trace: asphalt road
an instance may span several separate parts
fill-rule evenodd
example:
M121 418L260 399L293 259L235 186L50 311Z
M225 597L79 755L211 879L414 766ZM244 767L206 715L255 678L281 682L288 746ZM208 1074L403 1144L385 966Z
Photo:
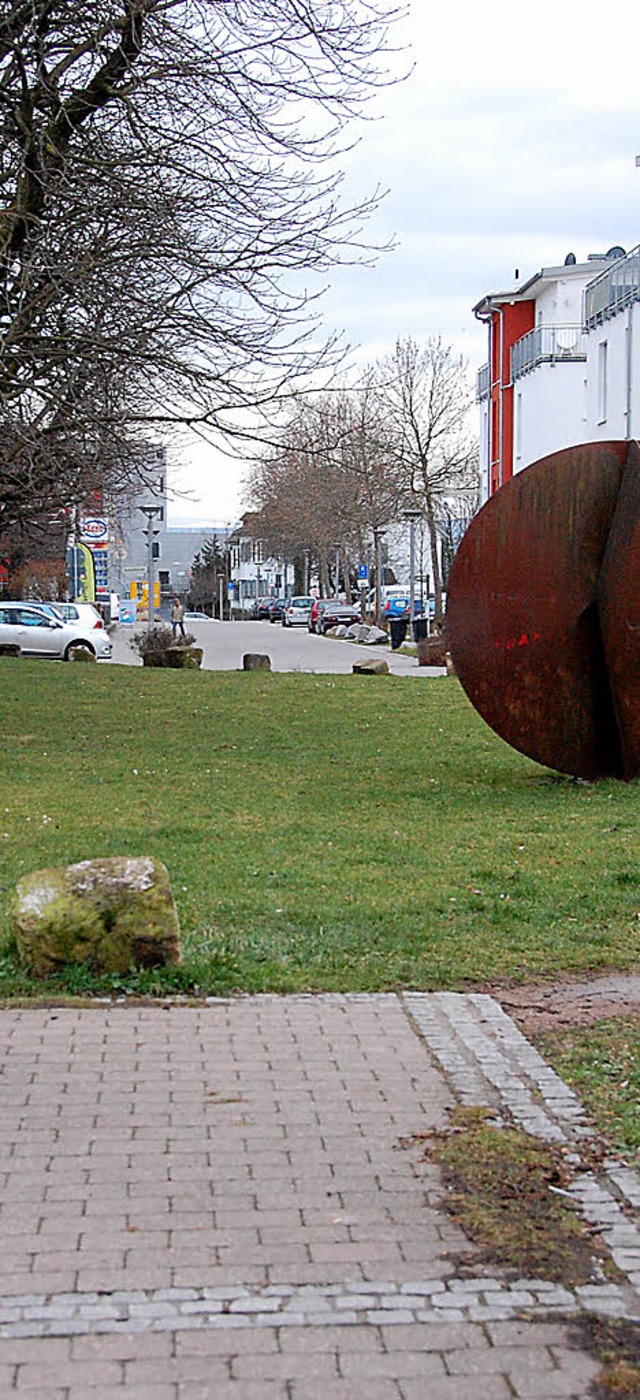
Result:
M418 666L416 659L393 651L389 646L366 646L311 634L303 627L287 629L265 621L223 622L213 620L203 623L189 623L188 628L203 648L203 670L242 670L244 654L250 652L269 654L272 671L287 672L294 671L323 674L349 674L356 660L381 656L385 658L393 675L428 677L440 676L446 673L440 668ZM139 666L141 662L129 644L135 628L118 625L111 635L113 646L113 663Z

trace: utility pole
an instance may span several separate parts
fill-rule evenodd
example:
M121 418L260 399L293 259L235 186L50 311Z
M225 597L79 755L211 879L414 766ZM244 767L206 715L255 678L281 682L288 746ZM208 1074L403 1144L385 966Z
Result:
M375 545L376 559L376 612L375 616L376 624L380 629L382 626L382 541L386 531L376 527L373 532Z
M160 530L152 528L155 517L162 515L162 506L156 506L146 505L137 507L145 516L147 520L147 527L143 532L147 537L147 548L148 552L147 565L148 609L148 631L152 629L154 617L154 539Z

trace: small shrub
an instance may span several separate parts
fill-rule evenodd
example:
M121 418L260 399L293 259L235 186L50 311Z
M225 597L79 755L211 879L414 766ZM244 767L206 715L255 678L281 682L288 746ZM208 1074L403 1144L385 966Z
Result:
M135 633L130 642L132 649L138 653L147 665L162 667L167 665L166 655L169 648L177 644L187 646L196 644L196 638L191 634L187 633L185 637L174 637L172 628L163 624L158 624L149 629Z
M418 664L422 666L447 666L448 642L444 634L435 633L428 637L420 638L417 643L417 650Z

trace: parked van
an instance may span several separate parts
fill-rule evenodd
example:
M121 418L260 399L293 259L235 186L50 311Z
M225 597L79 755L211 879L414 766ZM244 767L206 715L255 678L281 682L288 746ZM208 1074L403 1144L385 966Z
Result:
M384 585L381 590L381 610L384 621L394 618L409 618L410 594L408 585L401 584L399 585ZM421 611L421 601L419 596L414 596L414 616L419 616ZM375 609L377 600L376 592L374 588L369 595L369 609Z

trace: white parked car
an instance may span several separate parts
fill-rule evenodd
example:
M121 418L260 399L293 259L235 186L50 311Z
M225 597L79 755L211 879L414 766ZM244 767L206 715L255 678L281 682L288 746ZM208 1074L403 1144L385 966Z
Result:
M87 629L104 629L104 621L99 611L93 603L69 602L57 601L39 605L59 616L62 621L75 624Z
M108 660L112 654L112 646L104 627L84 627L78 621L66 622L40 604L18 601L2 601L0 603L0 645L18 645L23 654L54 659L69 660L71 651L75 648L82 648L89 651L99 660Z
M308 626L310 614L314 599L310 596L294 596L286 600L282 614L282 626L286 628L297 625Z

